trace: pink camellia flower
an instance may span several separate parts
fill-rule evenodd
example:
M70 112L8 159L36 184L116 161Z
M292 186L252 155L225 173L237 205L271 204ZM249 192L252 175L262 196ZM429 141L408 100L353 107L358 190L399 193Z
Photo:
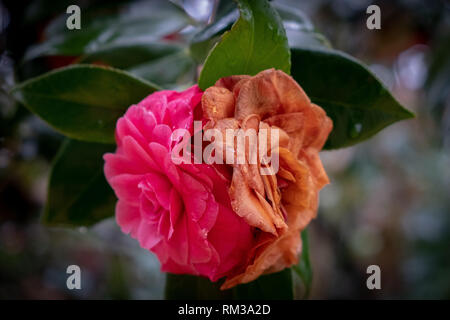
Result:
M171 158L171 151L176 143L171 138L172 132L177 129L186 129L192 133L193 129L194 110L200 103L202 93L196 85L183 92L161 91L152 94L136 105L131 106L123 117L118 120L116 128L117 149L115 153L105 154L105 176L119 199L116 206L116 219L122 230L138 240L141 246L154 252L160 260L162 271L180 274L189 274L206 276L213 281L228 275L241 272L246 264L246 253L251 249L253 236L250 226L232 210L228 193L230 180L218 173L214 167L204 164L174 164Z

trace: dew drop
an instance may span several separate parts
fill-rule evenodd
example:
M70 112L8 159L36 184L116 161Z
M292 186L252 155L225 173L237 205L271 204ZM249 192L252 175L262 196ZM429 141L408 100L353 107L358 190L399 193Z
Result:
M353 124L350 131L350 135L352 138L356 138L361 134L362 128L362 124L360 123L357 123Z

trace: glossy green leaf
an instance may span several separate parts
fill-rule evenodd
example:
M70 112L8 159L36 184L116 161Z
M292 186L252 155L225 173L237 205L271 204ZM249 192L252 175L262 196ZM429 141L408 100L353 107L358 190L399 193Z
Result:
M191 40L190 49L190 53L193 58L197 61L201 63L204 61L207 55L214 45L219 41L221 36L224 32L229 30L239 17L239 12L237 9L229 12L218 18L213 22L197 33L194 36Z
M322 107L333 121L333 129L325 146L328 149L340 148L355 144L369 138L385 127L400 120L412 118L413 114L401 106L379 80L360 62L346 54L330 49L308 48L293 48L292 53L292 75L304 90L313 102Z
M283 22L290 48L300 47L298 48L311 47L331 47L330 42L323 35L316 31L309 17L302 11L297 8L287 5L281 2L275 2L273 5L278 12Z
M206 278L187 275L181 275L167 274L166 279L165 295L166 299L177 300L184 300L182 299L195 300L209 299L216 300L225 299L248 300L293 300L293 294L292 273L289 268L277 273L261 276L257 279L249 283L240 285L228 290L219 290L223 280L213 283Z
M315 30L311 21L301 10L297 9L279 2L270 3L280 16L287 36L290 47L331 47L330 42L321 34ZM228 31L239 16L238 10L230 10L218 16L214 22L210 24L200 31L192 38L190 46L190 52L193 58L199 62L203 62L211 48L220 40L220 36L226 31Z
M176 86L176 84L185 85L193 84L193 82L196 70L196 65L190 56L183 50L156 60L134 66L127 71L139 77L165 87L169 87Z
M65 226L88 226L114 215L114 207L116 202L116 198L113 191L108 184L103 173L103 166L104 162L102 158L103 154L114 151L115 145L102 144L96 143L90 143L66 139L54 161L50 177L48 191L48 197L43 217L43 222L48 225Z
M316 31L311 21L307 15L297 8L276 1L273 5L278 12L283 22L290 48L300 47L298 48L311 47L331 47L331 45L327 39L323 35Z
M101 48L97 48L91 52L88 52L79 58L79 63L93 63L98 62L121 69L125 69L139 65L151 61L155 61L160 58L179 52L182 48L178 45L170 44L164 42L151 40L146 37L142 37L141 39L129 39L102 46Z
M330 43L327 38L318 32L305 30L301 30L286 28L286 32L290 48L313 48L317 47L321 48L325 47L326 48L330 48L332 47Z
M290 73L290 53L287 38L280 18L276 10L272 8L267 0L237 0L240 12L240 17L230 30L223 35L221 41L216 44L207 57L199 79L199 84L200 88L205 89L214 84L219 78L232 75L243 74L253 75L265 69L274 68Z
M282 2L274 2L272 5L278 12L283 22L287 26L291 25L295 25L295 29L299 29L304 30L313 31L314 27L310 19L304 12L297 8Z
M82 61L86 62L99 60L115 67L127 67L131 65L129 60L139 60L138 64L167 54L166 50L171 49L169 44L164 44L159 40L163 37L179 30L191 23L191 18L178 6L166 0L158 0L156 1L141 1L122 6L118 6L90 11L83 13L81 30L67 30L66 23L67 15L62 15L53 21L44 32L46 41L30 48L25 55L24 60L29 60L43 56L80 56ZM121 59L124 55L128 59ZM127 66L122 65L127 62Z
M313 275L313 271L311 265L309 254L309 239L307 229L306 229L301 232L302 246L302 251L300 259L298 265L293 266L293 269L298 276L299 276L302 282L304 289L303 299L307 299L309 296L311 291Z
M39 77L27 81L19 85L12 90L13 95L29 109L47 122L58 131L71 138L93 142L114 143L114 131L117 119L121 116L129 106L138 102L151 93L158 89L155 85L135 77L126 72L110 68L85 65L74 65L69 67L56 70Z

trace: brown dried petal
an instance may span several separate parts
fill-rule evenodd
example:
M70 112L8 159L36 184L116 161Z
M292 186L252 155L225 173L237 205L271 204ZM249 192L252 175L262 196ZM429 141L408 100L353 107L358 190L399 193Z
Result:
M253 129L261 135L260 129L268 129L267 146L271 153L277 152L279 156L279 169L276 174L260 175L261 163L259 157L256 164L249 163L252 144L247 144L244 150L246 162L242 164L234 164L229 194L234 211L254 227L255 242L245 269L228 277L222 288L229 288L240 283L252 281L262 274L279 271L297 262L301 244L300 231L316 216L319 190L328 182L328 178L322 166L318 153L322 148L332 128L332 122L321 108L313 104L301 88L290 76L279 70L268 69L254 76L233 76L220 79L214 87L207 89L202 100L203 116L211 121L204 128L215 128L221 131L225 137L225 129ZM280 129L278 145L271 146L270 136L274 128ZM234 142L226 148L236 151ZM267 164L262 164L265 169Z
M202 101L203 117L207 119L215 121L226 118L233 117L234 113L234 109L235 101L234 96L232 92L225 88L219 87L209 87L204 93L202 97Z

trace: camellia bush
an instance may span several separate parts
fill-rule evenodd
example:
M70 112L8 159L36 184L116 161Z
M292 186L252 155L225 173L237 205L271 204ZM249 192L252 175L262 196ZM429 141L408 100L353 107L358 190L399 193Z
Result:
M293 276L301 278L306 298L310 289L313 274L309 259L307 226L317 214L320 189L330 182L319 158L319 151L348 147L368 139L390 124L414 116L401 106L377 78L358 60L333 48L327 39L316 31L307 17L297 9L264 0L238 0L234 2L221 1L209 24L202 24L192 18L180 7L168 1L138 2L117 10L85 13L81 29L67 31L64 17L55 19L44 31L46 41L31 47L25 56L25 61L46 57L51 60L66 57L70 64L21 83L12 90L13 97L67 138L55 159L49 181L48 196L42 220L48 226L88 226L114 216L121 229L158 257L162 271L167 273L166 294L167 299L193 298L198 299L236 298L293 299ZM226 133L253 131L255 140L243 135L244 147L240 149ZM264 156L254 151L262 146L266 148ZM180 160L173 157L180 152L184 154ZM254 162L248 160L257 154Z

